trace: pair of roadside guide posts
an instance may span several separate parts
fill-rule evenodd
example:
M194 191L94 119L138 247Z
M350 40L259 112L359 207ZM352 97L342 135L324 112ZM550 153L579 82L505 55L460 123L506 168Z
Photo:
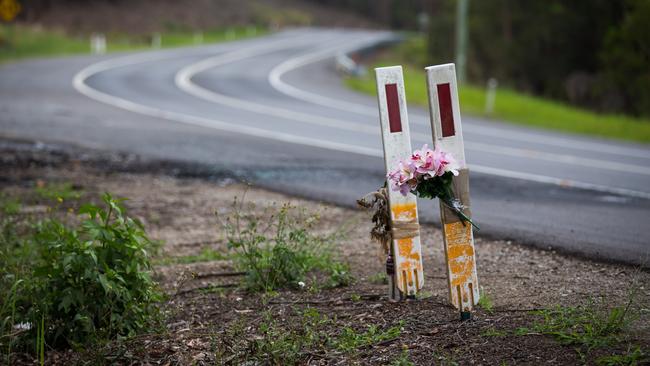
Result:
M453 178L453 193L467 209L463 210L469 215L468 171L465 158L455 68L453 64L426 67L426 77L433 142L434 146L452 154L460 165L460 174ZM412 231L410 235L395 235L395 227L405 223L418 223L418 217L416 196L410 193L404 196L388 187L388 203L393 231L389 257L393 263L387 263L387 270L389 277L389 299L396 300L415 296L422 288L424 280L420 235L418 230ZM472 226L462 221L441 203L440 212L443 233L450 301L459 311L463 320L470 318L471 312L479 299L479 290L476 267ZM385 161L387 172L392 170L400 160L408 159L412 155L404 84L401 66L375 68L380 120Z

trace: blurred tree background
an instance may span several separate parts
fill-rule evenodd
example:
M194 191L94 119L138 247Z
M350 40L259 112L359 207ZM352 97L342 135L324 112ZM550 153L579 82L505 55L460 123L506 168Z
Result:
M482 85L492 76L502 83L521 91L566 102L601 112L625 113L645 117L650 116L650 0L470 0L468 19L467 77L469 82ZM455 25L457 0L311 0L319 3L348 9L364 14L381 23L396 29L411 30L422 30L422 14L428 14L427 45L426 57L413 54L413 60L418 63L434 64L454 61L455 49Z

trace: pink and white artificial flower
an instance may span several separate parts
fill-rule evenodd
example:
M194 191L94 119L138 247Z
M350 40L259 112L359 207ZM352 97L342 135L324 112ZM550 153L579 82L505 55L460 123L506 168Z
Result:
M420 150L415 150L412 155L410 160L414 167L416 172L420 175L424 175L425 180L427 175L433 176L432 172L434 169L434 163L435 165L433 150L429 149L427 144L424 144Z
M396 169L388 173L387 177L391 184L393 191L400 191L401 194L405 196L417 183L417 180L415 176L415 167L408 162L400 161Z
M441 150L438 145L432 153L434 165L434 172L433 176L442 176L447 172L451 172L455 176L459 175L459 171L460 166L450 153Z

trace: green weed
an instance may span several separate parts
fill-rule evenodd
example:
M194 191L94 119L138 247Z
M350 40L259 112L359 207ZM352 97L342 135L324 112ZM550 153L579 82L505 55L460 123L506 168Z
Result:
M375 325L370 325L366 331L359 332L349 327L345 327L337 334L328 334L327 329L337 329L336 320L321 314L314 308L307 308L302 310L297 310L300 315L295 321L282 323L269 312L264 315L265 319L259 326L253 340L249 346L242 348L237 356L240 363L246 360L253 360L271 365L294 365L303 363L305 356L309 354L320 353L327 353L333 350L352 353L360 348L397 338L401 333L402 323L384 330ZM408 365L408 352L397 359L402 361L401 365ZM222 359L227 355L221 350L218 357Z
M560 344L576 346L588 352L594 349L612 346L620 340L620 334L630 321L626 318L628 309L621 307L615 307L608 311L602 311L592 303L584 306L572 307L557 307L553 309L543 310L536 313L544 319L533 327L533 331L553 336Z
M388 277L384 270L373 275L369 278L369 281L374 284L383 285L384 285L388 284Z
M481 334L481 336L488 337L504 337L508 335L508 333L504 331L500 331L496 329L491 327L492 328L489 328Z
M647 351L642 350L641 347L635 346L637 347L629 347L625 353L621 354L615 354L601 357L596 360L596 364L600 366L632 366L641 365L645 364L650 363L650 356Z
M69 226L53 218L38 222L15 223L0 236L0 267L4 276L0 279L0 291L13 294L7 298L0 298L0 317L3 321L0 331L0 347L11 351L13 345L26 346L35 339L37 357L43 361L45 348L86 345L100 339L114 339L121 336L129 336L150 329L159 315L156 302L161 300L161 294L149 275L150 265L148 251L150 242L141 224L127 215L120 201L105 193L103 197L104 207L85 205L78 212L84 218L78 226ZM22 324L20 332L15 332L14 324Z
M45 185L41 186L37 186L35 189L37 195L44 199L54 201L65 201L73 199L75 200L79 199L83 195L83 191L68 182L64 183L49 183Z
M341 351L350 352L354 351L361 347L367 346L384 341L395 339L400 335L404 324L402 320L398 325L389 328L385 330L381 330L377 325L372 325L364 332L359 332L350 327L345 327L337 338L334 343L336 348Z
M494 305L493 301L491 297L487 292L481 291L481 295L478 302L478 306L480 307L487 312L491 314L494 310Z
M438 365L451 366L458 366L459 364L456 360L455 362L453 355L445 351L436 351L433 355L434 359L435 359L439 362L435 363Z
M591 300L587 304L573 307L557 307L536 312L542 319L530 329L524 328L519 328L515 334L522 335L533 333L539 333L551 336L562 345L573 347L581 360L585 363L595 350L604 350L611 349L620 345L627 341L625 332L638 315L633 309L633 305L639 290L638 284L634 281L629 292L627 300L625 304L607 308L602 303ZM614 355L603 357L597 360L603 364L614 364L628 360L634 361L638 358L647 356L641 350L637 351L632 344L628 344L628 349L635 349L622 355Z
M319 349L327 346L331 341L329 336L323 330L324 326L331 324L332 320L325 316L320 314L316 309L308 308L303 311L296 327L281 327L270 313L265 313L265 321L260 324L257 331L261 333L261 338L256 339L253 344L253 353L252 357L257 360L263 361L267 364L278 365L294 365L299 363L305 352L311 349Z
M347 263L333 261L327 269L329 276L326 283L326 287L330 288L345 287L351 285L355 280L353 276Z
M410 360L410 356L407 347L404 347L402 351L398 357L391 364L391 366L415 366L415 364Z
M243 212L243 201L234 200L232 214L222 220L222 227L225 232L229 249L233 250L235 262L240 270L246 272L244 286L251 291L271 291L283 288L301 288L310 274L322 274L328 277L323 283L327 286L341 286L349 284L352 280L348 267L334 259L332 249L334 242L341 234L322 235L314 234L314 226L318 221L318 215L308 215L305 211L286 204L280 208L268 207L262 216ZM249 207L254 211L254 206Z
M22 205L19 199L10 197L0 192L0 212L6 215L14 215L18 213L21 209Z

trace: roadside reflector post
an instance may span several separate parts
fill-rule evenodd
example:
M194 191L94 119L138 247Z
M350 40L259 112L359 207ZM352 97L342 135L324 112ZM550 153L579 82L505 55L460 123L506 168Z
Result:
M400 300L406 297L414 297L422 288L424 281L418 223L417 201L415 195L410 193L404 197L400 192L392 191L390 187L386 187L388 194L388 199L392 237L389 254L387 260L387 270L389 281L389 300ZM403 76L401 66L375 68L379 111L386 172L390 171L402 160L409 158L412 154Z
M459 175L453 178L453 193L462 205L464 214L471 218L469 194L468 170L465 158L455 67L453 63L426 67L427 85L430 117L432 128L434 146L452 154L459 164ZM471 313L478 301L480 296L477 275L473 233L471 224L463 221L452 211L440 202L440 214L443 233L450 301L461 313L461 319L466 320L471 317Z
M91 47L91 53L94 54L98 55L102 55L106 53L106 39L104 34L98 33L93 33L91 36L91 41L90 39Z
M485 113L487 116L491 116L494 110L495 105L496 93L498 85L498 81L494 78L489 78L487 85L486 94Z

